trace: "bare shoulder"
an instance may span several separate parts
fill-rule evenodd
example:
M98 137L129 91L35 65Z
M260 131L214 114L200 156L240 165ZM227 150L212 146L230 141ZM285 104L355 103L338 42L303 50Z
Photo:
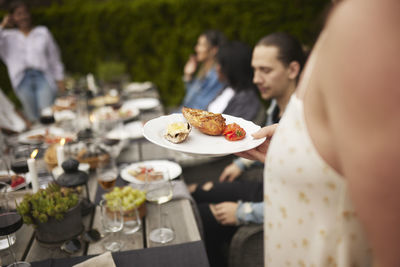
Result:
M400 35L398 29L400 22L400 1L392 0L347 0L338 6L331 16L325 29L325 37L320 50L317 74L319 81L319 87L325 103L324 107L327 114L329 131L332 135L332 146L336 148L337 154L340 164L344 169L348 168L358 172L362 170L352 169L361 164L368 167L362 169L367 172L377 164L385 164L384 159L389 157L400 161L400 146L397 141L400 133L400 88L398 79L400 72L400 66L398 62L400 57ZM397 173L396 163L386 169Z
M346 0L332 13L325 30L325 39L320 51L318 74L319 84L324 101L331 137L331 144L335 151L344 176L349 182L349 190L358 215L365 228L375 258L379 266L399 266L400 232L399 228L400 218L398 211L400 180L400 145L398 141L400 134L400 88L398 79L400 72L400 35L398 29L400 22L400 0Z
M324 46L323 62L329 62L325 75L330 84L324 87L327 94L345 94L349 100L359 99L365 107L378 106L382 109L396 109L400 113L400 106L397 101L400 97L400 88L398 84L398 76L400 72L398 61L400 57L400 35L398 29L400 22L400 1L392 0L348 0L339 5L331 17L326 28L327 41ZM335 75L335 81L331 76Z

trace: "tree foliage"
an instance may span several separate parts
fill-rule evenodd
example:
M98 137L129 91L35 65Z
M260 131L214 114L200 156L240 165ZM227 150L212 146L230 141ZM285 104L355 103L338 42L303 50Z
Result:
M253 46L260 38L273 31L286 31L296 36L306 45L311 46L318 34L321 23L321 13L330 1L323 0L151 0L136 0L90 1L70 0L56 3L49 7L37 9L33 12L36 23L48 26L59 44L66 69L70 74L85 74L89 72L97 74L100 65L109 61L121 61L133 81L153 81L159 88L163 102L168 106L178 104L182 99L184 92L181 78L184 65L193 48L199 34L208 29L220 29L230 40L240 40Z

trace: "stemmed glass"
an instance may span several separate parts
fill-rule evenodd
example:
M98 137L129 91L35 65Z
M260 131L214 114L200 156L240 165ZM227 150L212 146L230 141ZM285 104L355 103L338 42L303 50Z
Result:
M150 232L149 239L154 242L163 244L172 241L174 238L174 234L173 230L165 227L163 227L162 220L161 205L171 200L173 195L173 192L168 169L159 167L150 168L151 171L146 172L146 200L158 204L159 227Z
M10 267L30 267L31 265L27 262L17 261L15 254L11 246L13 245L10 235L14 233L22 227L23 223L22 217L14 210L10 210L9 204L10 200L7 192L9 191L9 185L0 181L0 236L7 236L8 246L9 249L13 258L14 263L7 266Z
M123 229L124 221L122 208L120 200L114 199L116 200L101 200L100 204L101 212L101 218L103 226L104 231L110 234L104 242L104 247L108 250L113 252L118 251L122 248L123 244L120 238L115 235Z

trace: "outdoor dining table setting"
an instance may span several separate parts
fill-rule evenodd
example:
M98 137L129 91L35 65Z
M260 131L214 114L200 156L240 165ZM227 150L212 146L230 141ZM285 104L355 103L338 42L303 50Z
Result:
M0 254L2 267L17 261L18 266L209 266L201 236L201 227L194 202L187 189L182 176L182 169L173 150L149 142L145 137L144 124L165 114L156 87L151 83L130 83L120 90L110 90L104 94L89 97L85 94L70 94L59 97L51 108L42 112L40 122L27 131L15 135L5 136L1 164Z

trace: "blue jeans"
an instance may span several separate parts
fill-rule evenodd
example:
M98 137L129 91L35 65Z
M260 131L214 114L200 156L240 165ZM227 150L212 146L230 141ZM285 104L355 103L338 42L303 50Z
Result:
M52 105L56 97L57 91L55 88L52 88L44 76L43 72L37 70L31 69L26 69L22 80L16 89L16 93L23 106L24 112L27 117L30 121L34 121L38 120L43 109Z

